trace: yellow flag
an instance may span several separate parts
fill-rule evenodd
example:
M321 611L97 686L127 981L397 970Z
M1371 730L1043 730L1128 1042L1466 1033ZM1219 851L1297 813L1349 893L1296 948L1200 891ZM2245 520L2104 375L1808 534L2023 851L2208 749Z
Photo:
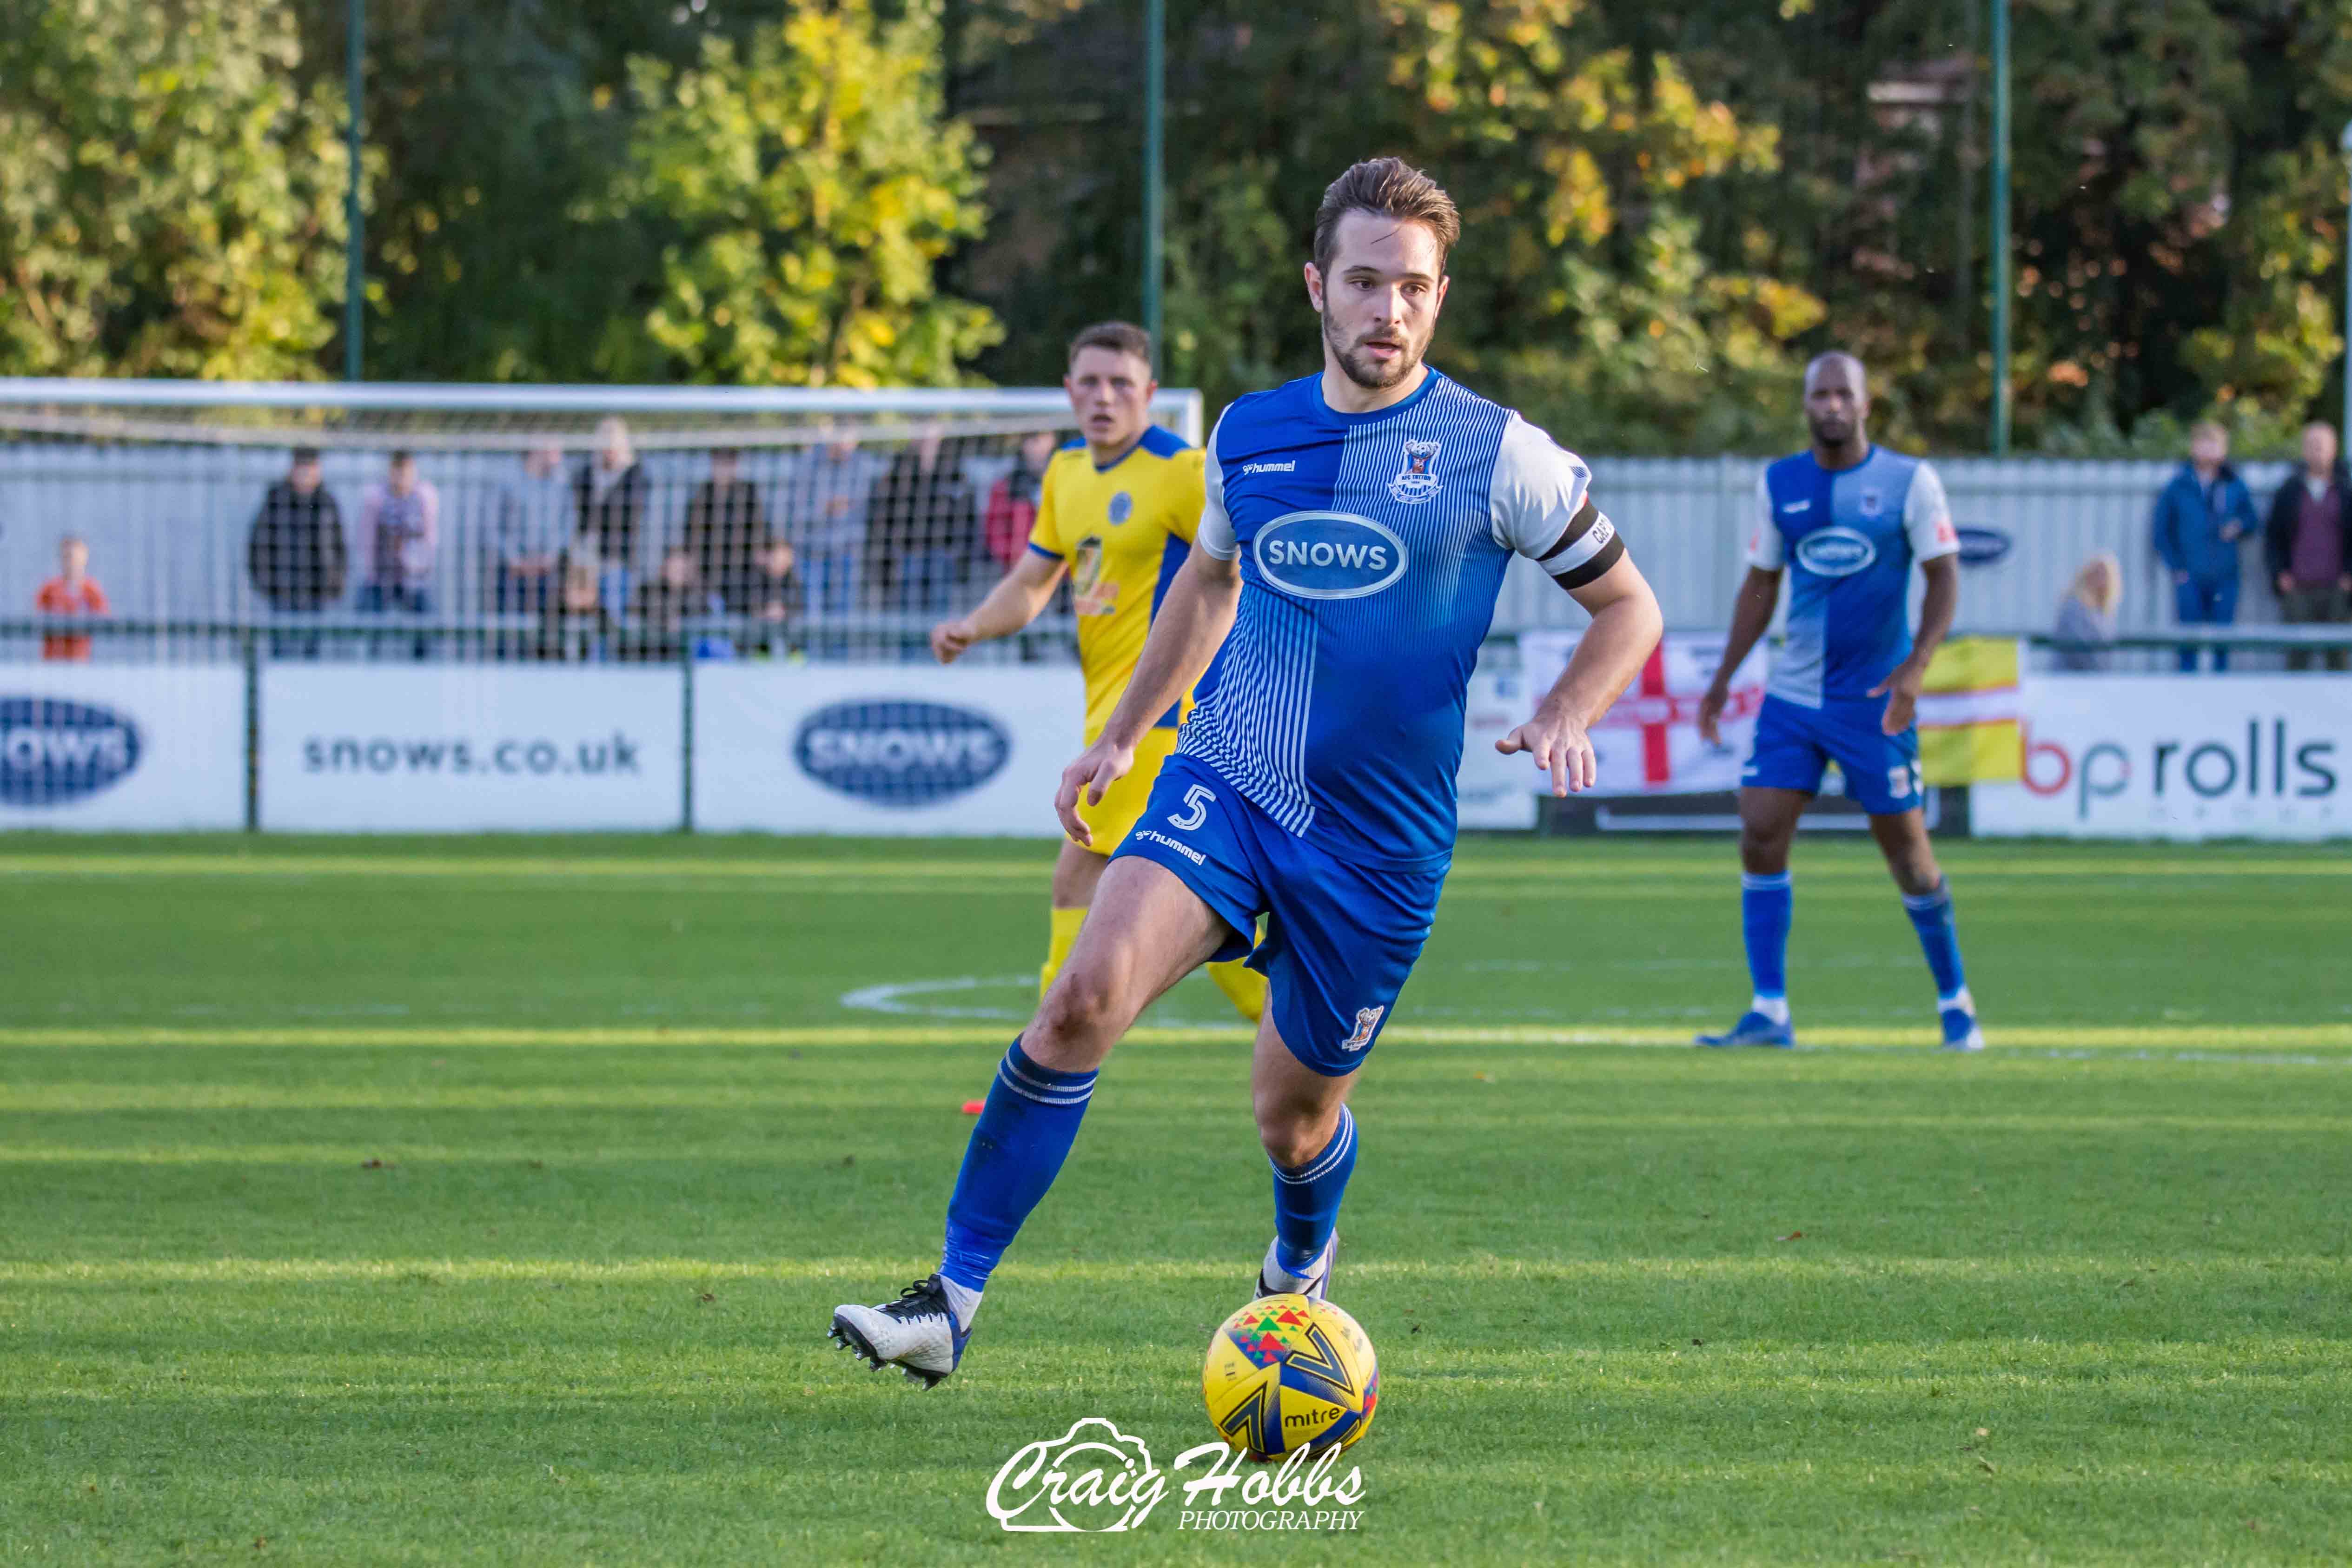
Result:
M2014 781L2022 775L2020 684L2023 645L2014 639L1974 637L1951 639L1940 646L1930 663L1917 710L1923 781L1931 786L1954 786L1983 781Z

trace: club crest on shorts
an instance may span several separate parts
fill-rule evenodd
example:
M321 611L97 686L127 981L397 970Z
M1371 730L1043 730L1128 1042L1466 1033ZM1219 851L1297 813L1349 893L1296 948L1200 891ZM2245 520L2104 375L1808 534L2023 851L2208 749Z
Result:
M1349 1051L1360 1051L1370 1044L1373 1034L1385 1012L1385 1007L1359 1009L1356 1014L1354 1032L1341 1042L1341 1050Z
M1396 501L1405 504L1421 504L1433 499L1443 486L1432 469L1443 444L1437 441L1422 441L1408 439L1403 442L1402 467L1389 486L1389 492Z

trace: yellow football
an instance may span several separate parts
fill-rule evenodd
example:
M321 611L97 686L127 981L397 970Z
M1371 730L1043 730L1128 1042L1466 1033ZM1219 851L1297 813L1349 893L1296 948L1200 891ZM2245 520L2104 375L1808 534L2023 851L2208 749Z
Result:
M1276 1294L1253 1301L1219 1326L1208 1350L1202 1386L1209 1419L1226 1442L1256 1458L1275 1461L1302 1448L1313 1453L1352 1446L1370 1426L1378 1401L1378 1368L1373 1346L1355 1319L1336 1305L1297 1294Z

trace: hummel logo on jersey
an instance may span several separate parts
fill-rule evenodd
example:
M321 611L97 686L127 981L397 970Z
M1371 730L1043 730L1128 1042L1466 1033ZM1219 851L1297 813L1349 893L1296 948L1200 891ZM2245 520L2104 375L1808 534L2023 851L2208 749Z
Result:
M1417 505L1433 499L1442 488L1441 482L1431 470L1443 444L1436 441L1419 441L1408 439L1403 442L1403 465L1389 486L1391 496L1400 503Z
M1372 1036L1385 1012L1384 1006L1357 1009L1354 1032L1341 1043L1341 1049L1350 1052L1362 1051L1370 1043Z
M1282 462L1255 462L1244 464L1240 471L1244 475L1263 473L1285 473L1295 472L1297 465L1294 460Z

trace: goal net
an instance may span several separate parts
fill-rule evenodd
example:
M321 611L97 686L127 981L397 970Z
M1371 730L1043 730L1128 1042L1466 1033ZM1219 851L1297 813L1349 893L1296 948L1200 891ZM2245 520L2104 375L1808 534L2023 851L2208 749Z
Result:
M25 623L39 588L59 573L64 542L79 540L110 616L137 632L99 631L87 643L94 657L222 657L252 643L274 658L674 660L688 656L893 659L920 656L933 622L972 604L1024 549L1045 457L1075 425L1060 389L889 390L279 384L0 380L0 658L37 656L54 626ZM1067 658L1070 626L1059 605L1031 632L979 657ZM1152 417L1194 442L1202 438L1199 394L1162 391Z

